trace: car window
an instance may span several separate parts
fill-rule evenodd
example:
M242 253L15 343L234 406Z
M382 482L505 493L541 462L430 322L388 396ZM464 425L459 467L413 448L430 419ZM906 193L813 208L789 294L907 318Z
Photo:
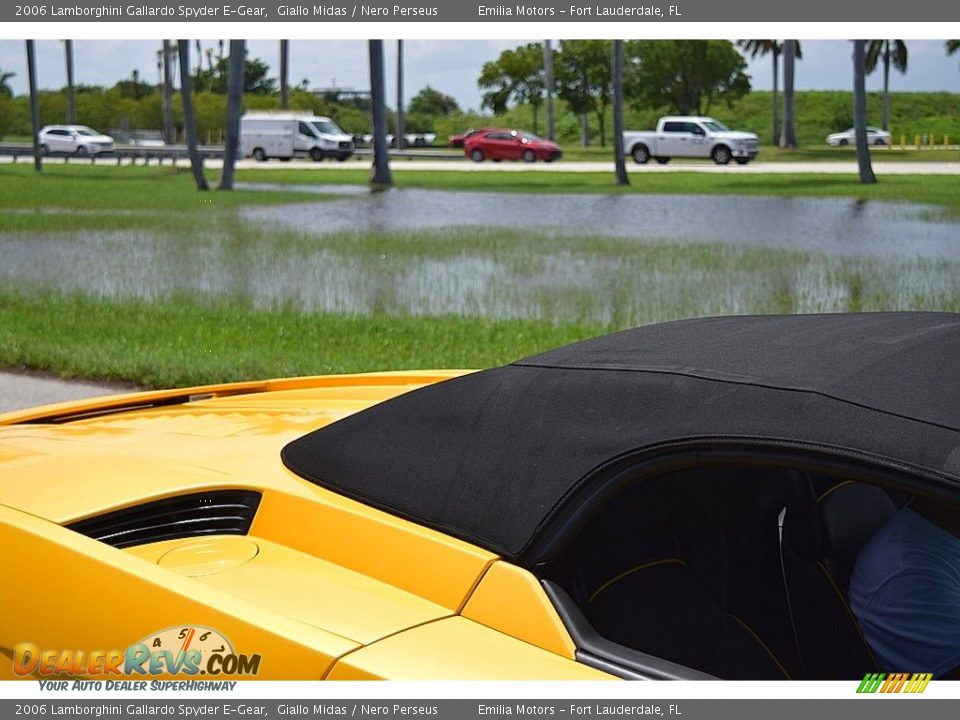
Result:
M673 121L669 121L664 123L663 128L663 132L678 133L687 131L686 127L686 123Z
M691 122L686 123L687 132L697 135L705 135L705 131L699 124Z
M322 121L313 121L312 123L314 127L322 133L329 134L345 134L343 130L335 123L328 120Z
M78 134L84 136L94 136L100 134L95 131L89 128L83 127L85 128L78 128L74 131Z
M554 562L562 570L546 580L557 582L597 633L608 642L612 659L620 646L719 677L731 679L838 679L862 676L864 667L873 667L870 652L845 598L858 551L909 499L905 494L883 487L853 481L843 475L802 472L785 467L721 466L680 470L638 480L601 506Z
M711 131L718 132L729 131L729 128L722 123L714 120L708 120L703 122L704 126Z
M298 122L298 133L311 137L315 136L310 126L305 122Z

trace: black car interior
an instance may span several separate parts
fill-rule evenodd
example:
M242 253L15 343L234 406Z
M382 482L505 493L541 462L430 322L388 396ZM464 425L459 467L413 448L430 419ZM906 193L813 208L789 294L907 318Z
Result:
M901 493L878 486L794 469L762 467L717 466L682 470L637 481L604 505L583 528L560 564L551 566L550 579L560 585L599 634L610 642L727 679L854 679L878 668L846 600L850 577L859 550L908 498Z

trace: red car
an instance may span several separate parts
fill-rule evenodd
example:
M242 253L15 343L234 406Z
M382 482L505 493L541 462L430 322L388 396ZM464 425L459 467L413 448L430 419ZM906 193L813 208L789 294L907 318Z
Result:
M477 129L469 128L462 133L450 135L448 141L449 146L455 148L460 148L464 147L465 141L476 134L485 131L484 129Z
M552 141L546 140L526 131L502 129L489 129L476 132L464 140L464 153L477 163L489 158L497 162L504 159L521 160L532 163L539 159L549 163L562 156L562 151L559 145Z

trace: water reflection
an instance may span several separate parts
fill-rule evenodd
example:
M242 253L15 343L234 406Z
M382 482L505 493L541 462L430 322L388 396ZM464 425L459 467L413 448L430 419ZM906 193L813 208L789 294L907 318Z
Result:
M532 194L399 189L373 194L357 186L303 186L296 190L338 195L348 193L354 197L324 203L250 208L243 211L245 217L317 235L346 230L364 232L445 228L451 225L481 227L526 228L578 235L589 234L642 239L665 239L682 242L716 242L853 255L918 257L954 259L960 257L960 225L935 221L938 209L931 206L872 202L855 199L827 199L774 197L576 194ZM247 186L265 189L283 187L261 184Z
M763 312L806 312L879 309L946 309L960 297L958 225L930 220L930 208L835 200L723 197L509 195L397 190L320 202L239 210L242 221L173 231L0 233L0 284L40 289L159 300L175 294L242 297L259 306L360 314L457 314L495 318L533 317L553 321L602 322L621 326L694 315Z

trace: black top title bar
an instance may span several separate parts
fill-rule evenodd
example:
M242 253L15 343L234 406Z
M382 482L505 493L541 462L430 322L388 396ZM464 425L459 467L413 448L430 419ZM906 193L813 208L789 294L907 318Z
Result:
M908 8L896 0L870 0L869 4L854 1L808 0L802 3L771 2L767 0L591 0L539 0L528 2L461 0L409 0L357 2L341 0L291 2L280 0L135 0L131 2L115 0L25 0L14 3L4 2L0 8L0 22L258 22L328 23L333 22L614 22L618 23L731 22L952 22L960 20L960 3L944 3L940 0L911 0Z

